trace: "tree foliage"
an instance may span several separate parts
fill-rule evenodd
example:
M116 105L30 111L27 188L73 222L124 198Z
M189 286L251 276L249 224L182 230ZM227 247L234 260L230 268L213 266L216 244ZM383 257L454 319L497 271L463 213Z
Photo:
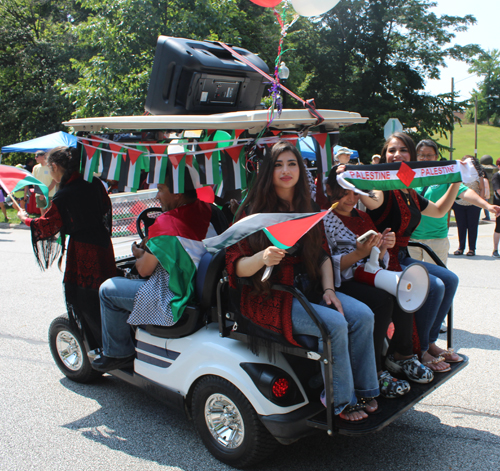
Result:
M478 121L490 123L496 126L500 126L500 52L497 48L492 50L484 52L472 62L469 73L474 73L483 78L479 85L479 90L475 90L471 101L477 100ZM475 107L471 106L466 115L469 120L474 120Z
M0 140L3 145L57 131L66 118L75 117L142 114L158 35L164 35L203 40L219 40L257 52L272 70L276 59L280 30L271 9L261 7L247 0L3 0L0 4ZM473 16L438 16L431 12L432 0L342 0L334 9L319 18L300 18L290 30L285 40L283 57L291 72L287 86L304 98L315 98L317 107L356 111L369 118L368 124L349 127L341 133L342 144L358 149L365 158L379 150L383 139L383 126L389 117L397 117L417 138L451 130L453 111L461 108L450 95L430 96L423 92L425 80L438 77L438 69L449 58L468 60L480 51L476 45L450 46L455 33L475 23ZM301 106L288 96L287 107Z

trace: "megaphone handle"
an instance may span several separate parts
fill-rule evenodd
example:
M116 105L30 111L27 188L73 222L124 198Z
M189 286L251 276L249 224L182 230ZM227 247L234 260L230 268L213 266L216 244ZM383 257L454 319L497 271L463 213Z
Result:
M273 266L267 266L261 279L262 282L267 280L271 275L273 270Z

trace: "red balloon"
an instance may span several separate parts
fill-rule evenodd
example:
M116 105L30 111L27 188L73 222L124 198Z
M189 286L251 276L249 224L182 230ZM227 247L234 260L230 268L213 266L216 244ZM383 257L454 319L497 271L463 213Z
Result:
M278 5L282 0L249 0L252 2L260 6L265 7L274 7Z

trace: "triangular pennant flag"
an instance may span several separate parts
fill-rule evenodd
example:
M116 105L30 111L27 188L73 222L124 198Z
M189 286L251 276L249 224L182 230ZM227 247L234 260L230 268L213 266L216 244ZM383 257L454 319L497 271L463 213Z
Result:
M165 154L168 146L168 144L149 144L149 146L151 149L152 153L158 156L161 156Z
M133 149L129 148L128 150L128 154L131 162L134 166L135 165L140 156L144 153L143 152L142 150Z
M229 155L231 158L235 163L239 161L240 153L244 146L242 145L238 146L233 146L225 149L225 150Z

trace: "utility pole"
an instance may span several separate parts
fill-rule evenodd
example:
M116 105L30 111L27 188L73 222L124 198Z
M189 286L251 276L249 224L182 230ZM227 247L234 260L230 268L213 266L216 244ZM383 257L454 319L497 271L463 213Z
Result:
M450 155L449 160L453 160L453 142L454 122L454 113L453 109L454 101L454 79L452 76L451 81L451 87L452 99L451 97L452 103L452 127L450 135Z
M477 159L477 119L478 107L478 103L477 94L475 97L475 108L474 115L475 135L475 142L474 155L476 158Z

